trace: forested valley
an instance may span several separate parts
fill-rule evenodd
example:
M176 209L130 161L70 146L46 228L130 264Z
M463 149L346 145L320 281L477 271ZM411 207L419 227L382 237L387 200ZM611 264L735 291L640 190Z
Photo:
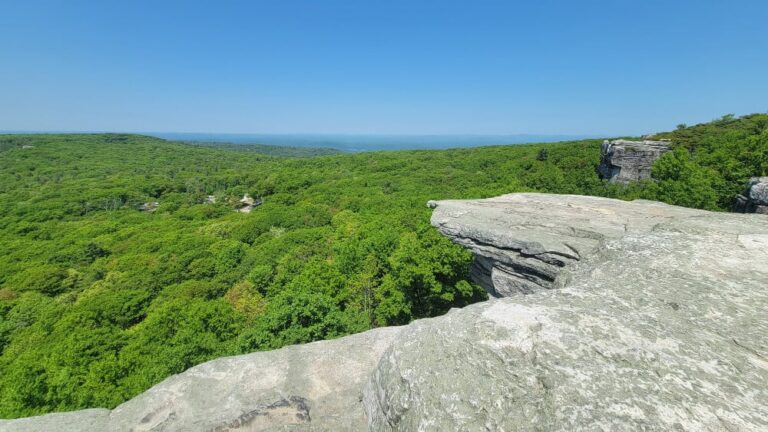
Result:
M656 135L671 140L675 147L654 164L653 180L626 186L606 183L597 176L601 140L443 150L335 154L331 151L280 153L280 149L183 144L145 136L116 134L0 135L0 417L9 418L88 407L113 407L171 375L213 358L346 335L379 326L397 325L485 299L485 292L468 279L469 253L440 236L429 224L428 200L479 198L524 191L651 199L691 207L728 212L750 176L768 175L768 115L756 114L742 117L726 116L712 122ZM245 194L261 202L249 214L235 211Z

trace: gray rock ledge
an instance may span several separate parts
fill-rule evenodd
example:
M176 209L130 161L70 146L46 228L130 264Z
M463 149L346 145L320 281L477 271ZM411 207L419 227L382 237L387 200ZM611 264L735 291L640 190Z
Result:
M471 277L494 297L503 297L561 286L565 281L566 270L570 265L591 255L607 240L619 239L627 235L647 233L666 221L708 214L703 211L667 205L662 203L641 200L628 202L598 197L523 193L478 200L462 200L430 201L429 206L434 209L431 222L442 234L471 251L475 258L471 268Z
M516 260L517 254L565 256L568 249L581 258L567 264L568 279L559 290L540 289L528 295L519 295L472 305L437 318L416 321L404 329L384 355L366 387L364 402L372 431L635 431L767 431L768 423L768 225L763 216L704 212L643 201L625 202L601 198L531 194L514 194L486 200L432 202L434 223L443 232L480 254L492 249L493 259L508 253Z

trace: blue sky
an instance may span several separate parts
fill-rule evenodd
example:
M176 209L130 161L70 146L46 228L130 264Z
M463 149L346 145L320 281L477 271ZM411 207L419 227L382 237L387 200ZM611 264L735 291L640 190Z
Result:
M289 0L269 1L68 1L0 0L0 130L157 131L264 133L484 134L637 134L673 128L677 124L702 122L729 113L742 114L768 111L768 0L721 0L439 1Z

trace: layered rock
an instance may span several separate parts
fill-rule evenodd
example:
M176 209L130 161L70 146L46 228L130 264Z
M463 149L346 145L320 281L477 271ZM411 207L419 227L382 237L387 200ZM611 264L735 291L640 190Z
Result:
M735 210L746 213L751 213L768 214L768 177L752 177L749 181L743 194L737 195Z
M601 177L611 182L626 183L650 178L652 165L660 156L670 150L670 142L646 140L639 141L621 140L605 141L602 146L601 160L598 170Z
M590 197L517 194L486 200L433 202L435 223L441 231L492 261L512 267L556 269L550 282L561 289L534 288L530 294L490 300L403 327L378 329L350 337L211 361L170 378L113 410L90 410L0 422L0 430L174 431L179 430L320 431L571 430L726 430L735 431L768 430L768 250L768 225L762 215L710 213L643 201L628 202Z
M434 209L431 222L442 234L471 251L475 257L471 269L471 276L495 298L553 288L563 284L563 270L593 253L607 240L620 238L629 234L647 233L660 223L673 219L704 214L706 212L647 201L627 202L597 197L568 195L528 194L512 194L480 200L452 200L427 203Z

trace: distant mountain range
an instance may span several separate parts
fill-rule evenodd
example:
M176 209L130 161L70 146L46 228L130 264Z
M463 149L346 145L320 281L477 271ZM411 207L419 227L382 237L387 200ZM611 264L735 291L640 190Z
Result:
M205 133L155 133L149 132L145 134L171 140L201 142L222 142L238 144L262 144L278 146L330 148L348 152L387 150L441 149L461 147L472 147L494 145L553 142L594 138L587 135L542 135L526 134L504 135L376 135L354 134L227 134Z

